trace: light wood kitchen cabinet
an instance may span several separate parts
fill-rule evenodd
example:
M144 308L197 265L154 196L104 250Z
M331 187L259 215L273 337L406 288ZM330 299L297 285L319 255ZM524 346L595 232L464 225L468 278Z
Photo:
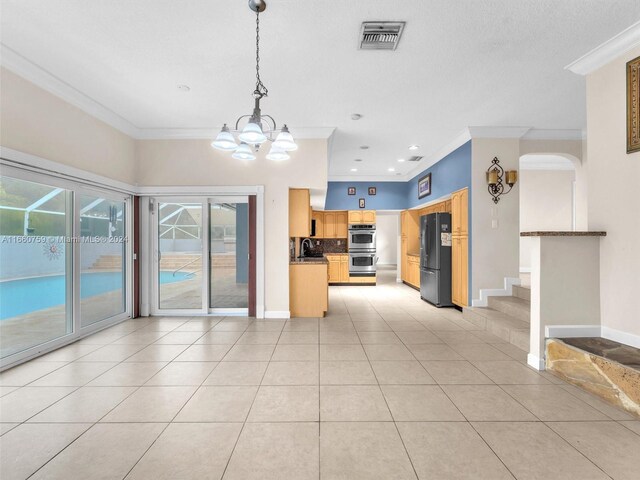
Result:
M328 279L329 283L339 283L341 280L340 257L336 255L326 255L328 263Z
M340 282L343 283L347 283L350 281L349 270L349 256L347 255L341 255L340 258Z
M410 255L407 262L408 267L407 278L406 282L416 288L420 288L420 264L418 256Z
M324 233L324 238L335 238L336 234L336 212L328 212L324 211L324 223L323 227Z
M407 282L408 280L408 266L407 243L407 238L403 237L401 239L401 277L402 281Z
M348 211L348 223L351 224L358 224L362 223L362 212L360 211Z
M452 236L452 302L459 306L467 306L468 300L468 237L464 236Z
M452 224L452 234L466 236L468 235L468 189L466 188L461 190L457 191L452 194L451 202Z
M310 193L308 189L289 189L289 237L309 237L310 233L311 218L310 199Z
M328 309L328 267L327 263L300 263L296 264L290 264L289 274L290 302L290 313L292 317L323 317Z
M327 254L326 257L329 264L329 284L342 283L350 283L349 270L349 257L345 254Z
M372 210L366 210L362 212L362 223L367 224L375 224L376 222L376 211Z
M325 238L324 227L324 212L318 211L312 211L312 220L315 220L315 238Z
M346 239L348 235L347 232L347 213L344 211L325 211L323 215L323 234L322 238L333 238Z
M376 210L358 210L356 211L348 211L348 224L376 224Z
M336 221L335 238L346 239L348 236L348 227L347 212L342 211L336 213Z

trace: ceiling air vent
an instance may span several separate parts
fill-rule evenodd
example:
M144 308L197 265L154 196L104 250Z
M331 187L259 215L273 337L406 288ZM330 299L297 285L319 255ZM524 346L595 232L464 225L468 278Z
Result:
M360 37L360 49L367 50L395 50L397 46L406 22L388 22L363 22Z
M422 160L423 156L412 156L408 158L409 163L410 162L420 162L418 161Z

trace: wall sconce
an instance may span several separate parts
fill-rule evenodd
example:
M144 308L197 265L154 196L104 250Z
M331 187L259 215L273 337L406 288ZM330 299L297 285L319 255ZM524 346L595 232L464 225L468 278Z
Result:
M499 201L499 197L503 194L509 193L514 185L517 181L517 171L512 170L505 172L499 164L499 159L495 156L492 162L492 166L487 170L486 175L489 193L493 197L493 201L496 205ZM503 179L510 189L506 190L503 183Z

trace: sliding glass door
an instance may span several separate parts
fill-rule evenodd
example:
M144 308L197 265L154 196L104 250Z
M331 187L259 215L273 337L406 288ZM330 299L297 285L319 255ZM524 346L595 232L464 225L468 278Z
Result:
M72 333L72 251L67 246L64 238L72 236L72 192L64 188L2 175L0 181L0 348L2 359Z
M157 206L157 260L156 277L159 297L158 306L160 310L203 310L203 290L202 283L204 279L202 264L203 254L203 204L188 199L178 200L169 201L158 201Z
M249 219L248 196L241 197L216 197L209 200L209 226L210 230L209 253L210 262L209 273L210 278L209 293L209 309L248 309L249 257Z
M128 238L127 217L128 199L125 195L96 189L88 189L79 183L3 165L0 177L0 366L11 364L44 351L63 345L85 334L128 316L127 274Z
M250 272L250 204L248 196L225 195L210 198L180 197L154 198L150 200L152 205L151 213L155 255L153 265L154 297L152 313L159 315L202 314L209 313L247 315L251 305L249 292L252 278L256 275L254 271Z
M79 196L80 246L80 260L81 278L80 282L81 324L84 327L125 312L126 308L126 233L125 201L106 198L104 195L82 194Z

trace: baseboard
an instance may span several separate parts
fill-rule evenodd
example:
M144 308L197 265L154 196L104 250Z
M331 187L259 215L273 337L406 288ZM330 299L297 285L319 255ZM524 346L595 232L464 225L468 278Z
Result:
M264 318L267 319L286 319L290 318L290 311L265 311L264 314Z
M529 353L527 356L527 361L528 365L529 365L537 370L541 371L545 370L545 364L544 360L540 358Z
M480 299L472 299L472 307L488 307L488 297L493 296L512 296L512 287L515 285L520 285L520 279L513 277L504 277L504 289L480 289Z
M600 328L602 329L601 336L610 340L616 341L623 344L631 346L636 348L640 348L640 336L603 326Z
M593 337L601 337L601 325L547 325L545 328L545 338L570 338Z

